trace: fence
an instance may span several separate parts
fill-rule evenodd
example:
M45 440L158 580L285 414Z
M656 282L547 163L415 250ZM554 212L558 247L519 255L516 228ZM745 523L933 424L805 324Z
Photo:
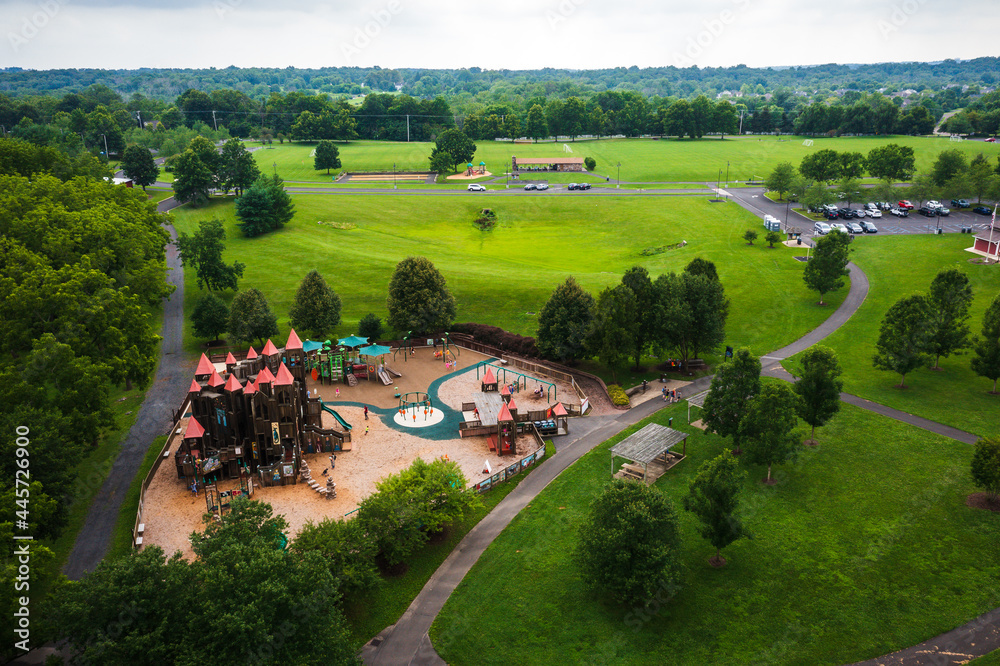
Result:
M170 433L161 451L141 485L136 517L133 528L133 536L132 543L134 549L142 545L142 535L144 522L143 517L145 498L145 493L164 459L169 458L169 453L176 438L181 437L179 422L187 410L190 401L186 398L179 411L174 413L174 420L171 426Z
M530 427L529 431L533 436L539 448L531 454L507 466L490 477L472 486L477 493L482 493L527 469L545 457L545 443L536 429L533 424L529 423Z

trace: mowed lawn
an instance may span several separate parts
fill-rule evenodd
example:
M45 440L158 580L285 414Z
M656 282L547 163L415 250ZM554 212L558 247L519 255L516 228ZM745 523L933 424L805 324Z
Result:
M720 179L734 181L744 181L766 176L778 162L788 161L797 166L806 155L825 148L866 154L873 148L891 143L914 147L917 172L927 172L941 150L957 148L970 158L981 151L993 164L1000 153L1000 146L979 141L952 142L945 138L895 136L877 137L841 137L833 138L782 136L750 137L744 136L695 140L610 139L564 143L514 144L510 142L476 141L477 151L472 161L477 167L482 160L490 172L499 176L509 167L512 155L519 157L593 157L597 163L595 174L616 181L620 170L621 182L715 182ZM433 143L356 141L338 144L343 171L392 171L394 163L396 171L427 171ZM314 143L302 144L283 144L253 153L262 171L269 173L275 171L288 181L330 181L331 175L313 169ZM564 152L564 144L573 152Z
M729 565L717 571L706 562L715 550L699 536L696 518L679 508L685 572L675 598L646 610L609 604L588 590L571 556L590 502L610 479L608 447L629 432L605 442L559 476L521 512L484 553L447 602L430 631L434 647L448 664L787 664L848 663L912 645L962 624L1000 604L1000 520L996 514L969 508L963 502L973 489L968 475L971 447L846 405L840 415L819 431L820 447L803 451L796 462L776 468L778 484L770 488L760 483L766 469L752 466L742 493L742 518L753 536L724 549ZM693 433L687 441L688 458L655 483L679 507L700 464L718 455L727 442L684 425L683 404L653 415L663 425L673 415L675 427Z
M823 321L841 301L847 288L826 298L831 305L820 307L801 279L803 264L792 258L799 250L746 245L741 236L747 228L759 228L760 220L732 203L709 204L704 198L670 197L492 197L488 195L445 197L294 194L297 210L294 220L284 230L253 239L244 239L236 226L233 201L215 201L203 209L180 208L173 212L178 232L196 231L198 221L218 217L228 230L226 261L240 260L248 266L240 286L263 290L279 319L282 340L288 329L287 314L300 280L315 267L343 299L342 324L335 333L345 335L355 332L358 320L370 312L385 319L388 282L397 263L407 256L427 256L443 274L457 302L457 321L491 324L529 336L537 331L537 315L556 287L571 274L592 294L619 281L624 271L634 265L645 266L654 278L663 272L680 271L698 255L715 262L731 302L727 343L765 353L793 341ZM499 222L492 231L482 232L472 224L482 207L496 210ZM200 295L193 271L186 271L186 312L190 313ZM193 340L188 328L189 346L193 349L204 340ZM661 249L683 241L688 245L678 249Z
M866 236L853 244L852 260L867 274L870 284L869 295L857 313L842 327L821 343L836 350L840 359L846 391L888 406L983 436L997 435L997 415L1000 408L1000 395L990 395L992 382L973 373L970 367L970 351L941 360L942 371L921 368L907 375L905 389L896 388L900 380L899 374L874 369L872 362L881 323L887 310L899 299L917 292L928 294L931 282L940 270L955 267L968 275L975 293L969 324L974 334L981 333L983 313L1000 291L1000 273L997 266L972 265L968 260L976 256L964 251L972 242L971 235L947 234L942 236L920 235ZM797 374L797 356L784 362L786 368Z

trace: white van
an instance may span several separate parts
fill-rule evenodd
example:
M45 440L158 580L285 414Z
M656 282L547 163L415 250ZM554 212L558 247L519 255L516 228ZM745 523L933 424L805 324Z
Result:
M825 235L829 233L831 229L830 225L824 222L816 222L814 225L814 235Z

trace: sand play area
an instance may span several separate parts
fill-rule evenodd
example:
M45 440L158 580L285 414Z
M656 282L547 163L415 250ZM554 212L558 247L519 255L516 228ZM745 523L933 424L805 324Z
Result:
M374 491L376 481L407 467L418 457L428 461L444 456L458 464L471 485L490 476L484 470L487 460L494 473L538 448L533 438L522 434L517 441L517 456L499 456L489 450L485 437L459 438L462 402L470 402L474 394L481 392L482 369L477 379L476 365L491 358L462 348L454 366L446 368L444 362L434 358L434 348L417 348L404 362L400 352L395 361L387 354L386 365L403 375L390 387L376 381L361 380L354 388L345 384L321 385L310 380L307 387L313 395L317 394L352 426L351 450L338 453L332 473L337 489L337 499L327 500L304 483L279 487L254 487L253 499L270 503L276 514L283 514L290 525L289 536L293 537L309 519L317 522L326 517L340 518L354 510L360 501ZM172 455L163 461L146 492L143 518L145 526L143 545L159 545L168 555L179 550L186 558L194 557L187 537L193 532L201 530L206 503L203 493L196 495L190 489L191 480L178 479ZM393 420L398 408L397 389L400 394L418 391L428 392L436 407L445 413L441 423L423 428L402 427ZM520 380L526 385L513 396L519 411L546 409L557 401L579 405L579 398L571 386L558 382L548 398L532 395L539 383L529 378ZM324 452L303 455L314 479L322 485L327 481L322 472L331 466L330 455ZM517 380L510 370L498 373L501 384ZM237 480L222 481L219 490L239 488ZM334 417L324 412L324 427L335 427ZM370 409L367 422L364 416L364 406ZM175 451L181 438L175 438Z

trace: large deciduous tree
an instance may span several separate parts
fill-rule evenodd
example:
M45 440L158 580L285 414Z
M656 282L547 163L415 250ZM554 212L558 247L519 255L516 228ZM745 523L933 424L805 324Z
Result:
M714 567L724 566L726 561L721 555L721 549L727 546L746 535L746 531L737 514L739 506L739 495L742 482L747 473L739 469L737 461L730 450L726 449L719 456L702 464L684 499L684 508L696 515L701 523L700 533L717 551L710 561Z
M318 271L313 269L303 279L299 286L289 313L291 327L304 331L321 340L327 332L332 332L341 320L341 299L327 283Z
M947 149L940 152L934 162L931 173L934 184L938 187L942 187L957 174L965 172L968 167L965 154L961 151L957 149Z
M388 323L398 331L412 331L422 333L448 328L453 321L456 313L454 298L448 289L445 279L429 259L422 257L408 257L398 263L390 280L387 299Z
M768 191L778 192L779 200L784 198L784 193L790 190L795 174L795 167L789 162L783 162L776 165L765 181L765 186Z
M438 151L450 153L453 161L452 166L452 171L457 171L457 164L462 164L471 163L476 151L476 146L474 142L459 129L449 129L441 133L438 137L436 141L434 150L431 157L433 158L433 153Z
M544 110L541 105L535 104L529 109L527 117L526 134L537 143L538 139L544 139L548 134L548 125L545 117Z
M973 347L974 355L971 360L971 368L978 375L994 381L991 393L995 394L997 382L1000 377L1000 294L992 302L984 314L981 337L977 338Z
M928 298L929 316L929 337L928 352L934 356L934 368L940 368L940 359L969 347L970 343L970 330L967 323L973 298L973 292L968 276L955 268L941 270L932 281Z
M893 181L904 181L909 179L914 172L915 159L913 148L893 143L872 149L865 158L865 168L871 176L879 179Z
M689 361L704 352L717 348L725 338L725 326L730 305L721 282L710 277L714 272L714 265L708 262L698 264L697 272L684 272L680 275L671 274L659 276L655 284L657 299L653 344L654 348L661 353L671 350L677 353L686 372Z
M609 287L602 291L596 302L594 324L587 342L587 347L590 353L598 358L611 371L613 379L617 380L617 372L627 362L629 353L633 346L634 338L634 323L636 316L636 301L634 293L624 283L613 287Z
M820 238L817 242L813 253L804 270L803 278L808 288L819 292L820 298L819 304L823 305L823 297L825 293L839 289L844 286L844 277L849 276L849 237L838 229Z
M654 328L658 320L657 295L652 282L646 269L640 266L634 266L624 273L622 280L622 284L628 287L632 292L635 298L635 318L632 323L633 331L631 338L632 346L632 353L636 370L640 368L641 357L645 353L654 334Z
M634 481L615 479L591 503L589 515L581 527L575 558L586 582L616 602L633 604L647 601L659 593L671 594L680 578L680 538L677 513L668 497L659 490Z
M199 300L191 314L191 318L194 334L199 337L210 338L217 342L221 334L226 331L229 323L229 310L224 301L212 293L207 293Z
M772 466L786 461L795 455L799 448L799 442L794 436L793 430L797 424L797 408L799 399L790 386L784 383L770 382L762 386L760 391L750 400L740 426L742 439L746 442L746 460L751 463L767 465L767 476L764 482L770 485L774 483L772 476Z
M172 187L176 199L183 203L190 203L196 206L206 203L208 199L209 191L215 184L215 176L211 168L205 165L195 152L189 149L177 157L173 167L174 179Z
M125 148L121 164L121 168L125 175L145 190L147 186L155 183L159 173L159 168L156 164L149 149L138 145L132 145Z
M245 265L237 260L231 265L225 264L222 257L225 247L226 232L221 221L216 219L199 222L199 230L190 236L185 231L179 234L176 244L182 265L195 268L199 290L206 287L209 292L227 289L236 290L239 278L243 276Z
M800 172L806 179L829 183L841 176L842 164L839 154L831 149L822 149L803 158L799 167Z
M225 192L234 190L238 197L260 177L261 173L252 154L238 138L230 138L224 145L218 161L218 182Z
M573 277L569 276L553 293L540 312L536 342L539 351L543 357L563 361L579 359L586 353L586 341L594 322L595 300L589 293L583 290Z
M843 388L843 382L840 378L842 372L835 352L828 347L817 345L806 350L801 357L803 370L802 375L793 386L794 392L799 395L798 414L812 428L809 443L815 444L815 429L827 423L840 410L840 394Z
M930 342L929 307L927 299L922 295L916 294L901 299L891 306L882 321L873 362L874 368L895 372L901 375L899 388L905 388L905 375L929 361L928 347Z
M228 331L235 339L245 341L257 340L262 346L267 338L278 335L278 329L275 315L271 310L263 293L254 287L242 291L236 295L231 304Z
M702 420L708 430L732 439L735 453L740 454L743 435L741 424L751 401L761 390L761 363L746 347L735 351L733 358L723 363L717 368L703 406Z
M315 150L314 165L314 170L326 169L328 175L331 168L341 168L341 161L339 155L339 148L331 141L325 140L318 143Z

